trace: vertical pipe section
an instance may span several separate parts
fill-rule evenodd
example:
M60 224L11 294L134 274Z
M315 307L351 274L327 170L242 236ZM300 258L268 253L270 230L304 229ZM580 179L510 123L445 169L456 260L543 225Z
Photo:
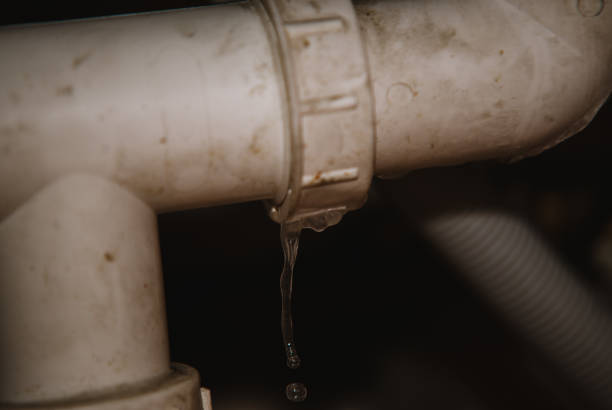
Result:
M62 178L37 193L0 224L0 403L22 403L66 399L117 391L165 376L170 373L166 319L156 217L152 209L128 191L99 177L74 175Z
M247 3L211 6L176 11L39 25L0 28L0 192L0 220L48 183L64 175L77 172L99 175L115 181L135 193L157 211L161 211L251 200L272 198L286 193L282 80L264 22L255 8Z

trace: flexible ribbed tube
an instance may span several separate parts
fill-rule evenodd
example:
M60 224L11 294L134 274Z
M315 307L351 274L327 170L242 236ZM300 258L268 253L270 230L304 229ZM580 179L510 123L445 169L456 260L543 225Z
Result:
M553 252L523 220L517 217L494 211L478 212L464 212L436 217L425 224L426 232L441 250L519 330L523 335L541 349L591 398L605 408L612 408L612 316L578 280Z

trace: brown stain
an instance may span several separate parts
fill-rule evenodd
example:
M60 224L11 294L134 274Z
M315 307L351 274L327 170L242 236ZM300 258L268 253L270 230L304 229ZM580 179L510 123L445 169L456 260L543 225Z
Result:
M165 137L160 138L159 143L162 144L166 144L167 142L167 137L163 136Z
M321 179L322 173L322 171L317 171L317 173L315 174L313 178L313 182L317 182Z
M256 155L260 153L262 148L258 145L260 137L257 133L254 133L252 137L251 142L249 145L249 151L254 154Z
M544 114L544 119L549 122L551 122L551 123L555 121L555 118L550 115L546 114L545 116Z
M190 39L194 37L196 35L196 31L194 28L185 26L179 26L178 29L179 34L184 38Z
M438 35L440 44L440 48L444 48L448 46L450 42L456 35L456 30L453 28L449 28L438 31Z
M357 16L365 16L369 20L371 24L378 36L384 36L386 32L386 28L382 18L379 15L376 10L372 9L363 9ZM364 26L366 25L362 25L362 30Z
M442 50L448 48L451 42L455 39L457 32L455 28L451 27L441 27L437 25L429 14L426 11L423 17L423 21L414 25L407 34L409 38L419 38L424 50L432 54Z
M74 93L74 89L72 85L67 85L59 87L58 87L56 91L56 95L60 97L65 97L72 96Z
M144 283L143 285L143 289L144 287L145 289L149 287L150 286L146 283Z
M494 82L497 83L499 83L501 81L501 77L502 77L500 73L499 75L498 75L494 78Z
M367 1L358 1L355 6L361 29L366 35L366 42L371 44L379 58L384 57L391 64L399 64L404 63L404 54L396 52L400 43L404 48L417 50L416 54L433 55L445 50L451 53L458 49L462 52L473 49L471 43L463 39L461 30L435 18L430 13L430 7L425 3L414 8L418 11L410 24L403 24L402 13L394 11L394 7L386 8L380 7L381 2Z
M104 254L104 257L107 262L113 262L115 260L115 256L110 251L106 251Z
M237 37L236 33L240 27L234 26L227 33L221 42L215 53L215 57L220 57L238 50L244 46L244 44L236 41Z
M302 44L304 48L308 48L310 46L310 42L307 38L303 38L302 43Z
M321 11L321 7L319 3L316 1L315 0L311 0L310 2L309 0L309 4L315 11L315 12L319 13Z
M81 54L75 57L72 62L72 68L75 70L80 66L86 61L87 61L92 54L92 51L88 51L86 52Z
M251 153L255 155L259 154L264 150L261 144L262 140L262 136L267 132L268 125L262 125L257 128L252 135L250 144L248 148Z
M435 145L433 142L429 144L429 148L432 149L436 148L435 147Z
M485 119L491 118L492 116L492 114L488 111L486 111L482 113L481 117Z
M504 50L502 49L499 50L499 54L500 56L504 55Z
M502 109L504 106L504 101L500 99L500 100L497 101L494 105L495 108Z

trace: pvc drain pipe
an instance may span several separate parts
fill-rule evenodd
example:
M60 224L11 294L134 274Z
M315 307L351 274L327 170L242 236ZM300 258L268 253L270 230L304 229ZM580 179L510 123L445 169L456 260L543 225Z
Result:
M156 217L149 207L129 192L100 177L74 175L63 178L41 190L0 224L0 326L2 333L0 340L0 402L18 403L59 400L66 397L85 398L110 389L121 390L130 385L137 385L163 378L171 373L170 367Z
M516 159L536 154L577 133L589 123L612 90L612 6L600 0L531 1L526 0L394 1L357 0L355 4L367 50L376 105L376 174L384 176L397 176L412 170L427 167L456 164L489 158Z
M134 397L132 408L163 409L181 399L185 409L200 408L197 373L169 365L153 213L260 199L268 199L273 218L280 221L332 209L341 212L361 206L373 173L393 176L415 168L497 157L518 157L535 153L580 130L591 119L612 88L612 10L600 1L469 0L465 1L357 2L356 13L348 0L254 1L160 13L31 26L4 27L0 32L0 271L1 290L0 345L0 402L18 406L90 407L105 402L108 409L123 405L110 397ZM151 391L168 399L145 403Z
M0 33L0 191L0 218L4 217L40 189L60 176L76 172L103 176L129 189L159 212L261 199L281 205L290 190L337 179L357 180L362 191L370 174L365 160L357 167L347 158L373 155L375 174L392 177L417 168L452 164L488 158L516 158L537 153L579 131L591 120L612 89L612 9L599 0L529 2L524 0L413 1L409 2L357 1L356 9L369 68L358 54L348 0L291 2L291 9L281 0L267 2L267 10L257 1L172 12L55 24L4 28ZM343 196L350 184L335 184L336 189L317 190L317 201L334 204L330 197ZM369 149L350 147L358 139L366 141L376 135L376 145ZM340 111L360 113L330 120ZM371 105L375 111L375 121L368 120ZM310 115L318 110L328 115ZM354 199L349 208L361 203Z

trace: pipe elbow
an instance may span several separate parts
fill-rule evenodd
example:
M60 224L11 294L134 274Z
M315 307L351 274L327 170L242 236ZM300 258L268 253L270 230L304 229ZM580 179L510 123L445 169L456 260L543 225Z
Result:
M589 123L612 90L612 75L608 68L612 62L612 8L596 1L560 2L552 1L530 2L522 0L471 1L425 1L388 3L369 1L358 2L356 6L368 55L376 106L376 131L377 135L376 174L383 176L396 176L417 168L450 165L491 158L517 159L536 154L578 132Z

